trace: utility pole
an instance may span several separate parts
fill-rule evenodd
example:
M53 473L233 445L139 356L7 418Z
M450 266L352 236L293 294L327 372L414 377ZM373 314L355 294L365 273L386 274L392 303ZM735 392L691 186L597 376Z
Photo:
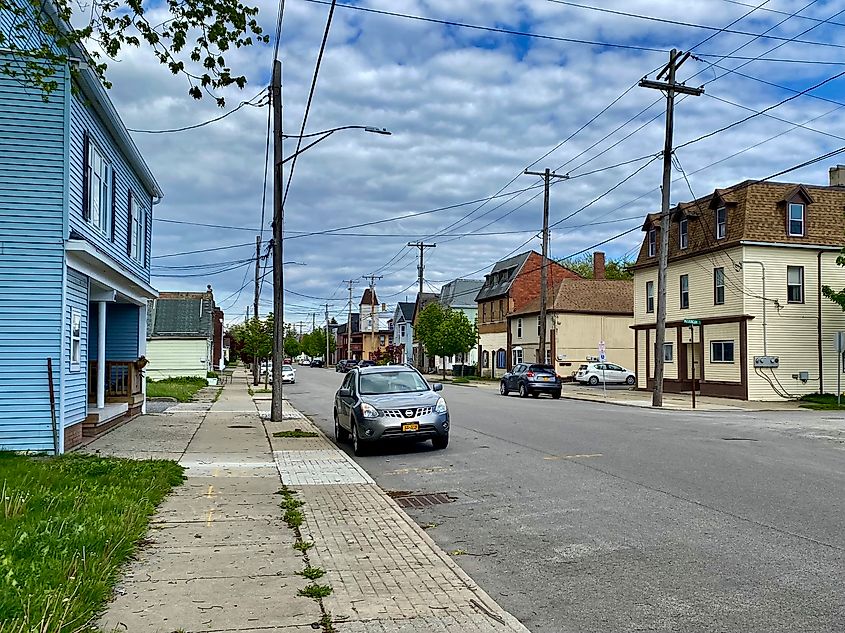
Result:
M346 358L351 359L351 349L352 327L352 296L353 285L359 282L356 280L344 280L344 282L348 284L349 300L348 308L347 331L347 343Z
M369 286L370 292L370 317L371 343L373 347L376 347L375 340L376 329L375 324L375 308L376 304L375 287L375 279L381 280L384 276L369 275L365 275L361 278L370 280Z
M552 178L569 179L569 175L558 175L546 168L543 172L532 172L526 169L523 174L542 177L544 181L544 196L542 242L542 255L541 272L539 331L539 341L536 362L542 364L546 363L547 313L547 300L548 292L547 269L549 241L549 214L550 182Z
M658 281L657 314L654 355L655 361L655 382L652 401L652 406L663 407L664 350L666 319L666 308L667 276L670 224L670 190L673 147L674 103L675 94L680 93L695 96L699 96L704 92L703 88L690 88L676 81L676 72L690 56L690 52L684 53L672 48L668 64L657 75L657 81L648 80L644 78L639 82L639 86L662 91L666 94L665 139L663 155L663 165L660 237L660 243L658 255ZM660 82L664 75L668 76L666 82Z
M330 350L329 331L330 333L329 309L329 305L327 302L325 305L325 317L326 325L325 330L326 348L326 352L324 360L324 367L328 367L329 363Z
M312 330L310 331L314 332L316 329L316 312L312 312Z
M407 246L412 246L419 249L418 280L419 285L418 294L418 303L420 300L421 294L423 293L424 271L424 250L427 248L435 248L437 244L426 244L423 242L408 242ZM421 342L419 342L417 348L417 368L421 370L422 366L423 347Z
M256 236L256 247L254 279L254 298L253 309L254 319L258 322L259 314L259 302L260 280L260 260L261 236L260 234ZM253 385L256 386L259 384L259 373L258 363L254 363L253 372Z
M283 260L283 229L284 219L283 196L282 115L282 88L281 83L282 65L280 60L274 60L271 84L271 102L273 110L273 134L274 156L273 187L273 263L274 327L273 335L272 374L273 379L271 409L271 420L277 422L283 421L283 394L282 367L284 359L284 283Z
M298 339L300 343L301 342L303 334L303 321L299 321L298 323L299 331Z
M250 319L250 305L246 306L246 314L245 319L246 319L245 323L248 323Z

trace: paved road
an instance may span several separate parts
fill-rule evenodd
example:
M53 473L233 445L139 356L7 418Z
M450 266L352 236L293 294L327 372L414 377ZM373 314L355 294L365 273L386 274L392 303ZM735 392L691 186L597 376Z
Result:
M569 400L503 398L489 389L447 385L444 391L452 414L452 442L446 451L434 451L429 444L399 445L357 460L385 489L451 493L456 501L409 512L493 598L535 632L711 631L812 632L845 631L845 437L841 419L810 412L777 414L660 412ZM284 388L291 401L331 435L332 397L342 376L329 370L300 368L296 385Z

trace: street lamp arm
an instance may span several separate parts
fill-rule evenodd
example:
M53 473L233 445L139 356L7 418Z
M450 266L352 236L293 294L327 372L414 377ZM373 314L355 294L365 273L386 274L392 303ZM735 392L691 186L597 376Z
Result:
M316 140L301 148L296 152L281 161L281 164L284 164L305 151L310 148L324 140L333 134L334 130L324 132L317 140Z
M323 131L300 135L287 135L283 134L281 138L307 138L332 133L338 131L350 129L361 129L371 133L375 133L385 135L391 135L392 133L386 129L372 126L354 125L348 125L333 128Z

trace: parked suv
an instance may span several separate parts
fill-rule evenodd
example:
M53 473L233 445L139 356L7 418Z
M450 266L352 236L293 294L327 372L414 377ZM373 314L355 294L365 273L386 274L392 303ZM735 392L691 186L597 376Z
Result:
M342 359L337 363L335 368L336 372L345 373L349 371L357 365L358 361L353 359Z
M591 385L597 385L603 382L608 384L613 383L622 383L630 385L634 385L636 381L635 373L616 364L606 362L604 363L589 363L580 365L574 379L580 383L587 383Z
M560 399L562 386L553 366L540 364L522 364L515 366L512 371L504 375L500 382L500 394L506 396L512 391L517 392L522 398L530 396L537 398L542 393L548 393L555 399Z

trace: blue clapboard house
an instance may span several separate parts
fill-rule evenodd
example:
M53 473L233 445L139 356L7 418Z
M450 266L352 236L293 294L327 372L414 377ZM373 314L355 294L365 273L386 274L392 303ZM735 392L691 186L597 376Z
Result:
M68 67L55 69L58 88L47 95L19 79L0 72L0 449L65 452L89 436L143 411L145 387L142 369L146 343L146 305L158 295L150 283L150 253L152 209L162 196L159 185L130 137L100 81L85 63L87 56L82 49L69 51L78 66L73 76ZM12 17L0 11L0 29L9 34ZM0 50L0 64L20 64L20 59Z

